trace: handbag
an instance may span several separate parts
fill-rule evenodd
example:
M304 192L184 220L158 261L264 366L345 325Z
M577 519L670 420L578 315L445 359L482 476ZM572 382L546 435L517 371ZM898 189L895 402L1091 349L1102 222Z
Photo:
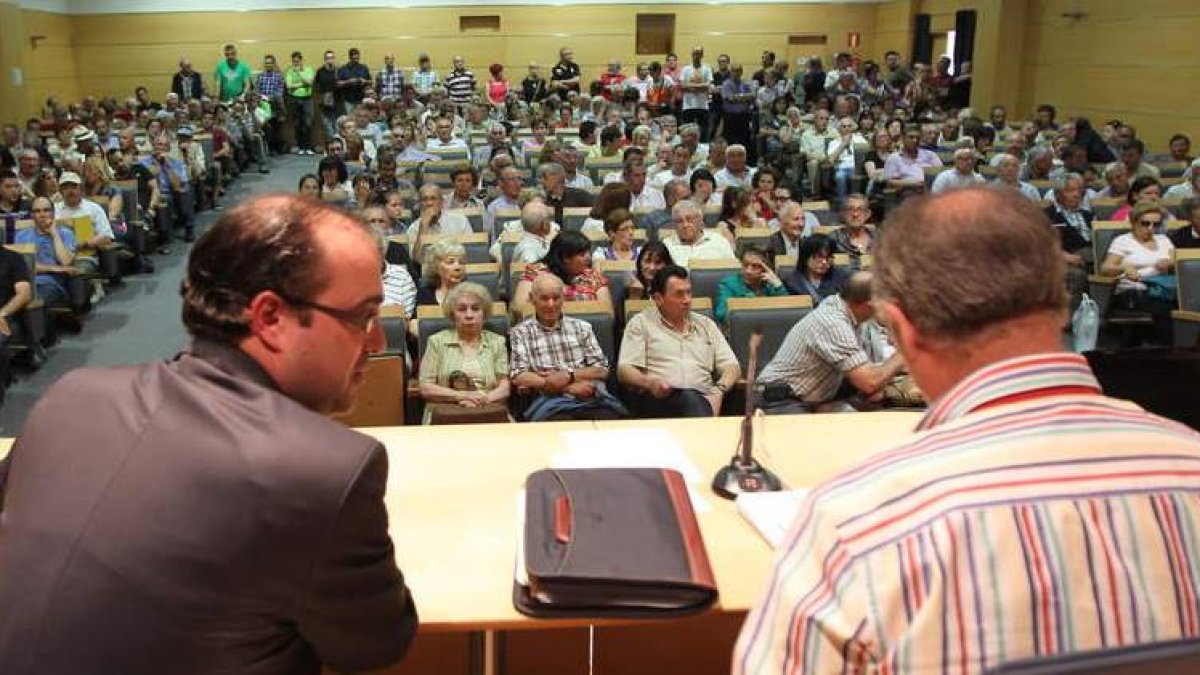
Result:
M1172 303L1175 302L1177 290L1177 277L1172 274L1163 274L1147 277L1142 280L1146 287L1146 294L1150 299Z
M431 412L430 419L430 425L505 423L511 422L507 407L501 404L487 404L475 407L467 407L456 404L435 403L429 404Z
M545 469L527 476L523 540L518 548L517 577L514 583L514 606L520 613L537 617L676 617L706 611L718 598L717 586L683 477L671 469Z

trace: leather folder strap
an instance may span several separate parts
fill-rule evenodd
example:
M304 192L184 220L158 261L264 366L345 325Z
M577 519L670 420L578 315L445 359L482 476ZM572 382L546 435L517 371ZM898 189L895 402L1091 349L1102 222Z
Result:
M662 470L662 476L679 525L690 573L695 583L710 588L716 588L715 578L705 551L703 540L696 518L691 506L686 484L678 471Z
M566 495L561 495L555 499L555 518L554 522L555 538L559 543L566 544L570 542L572 529L571 509L569 500Z

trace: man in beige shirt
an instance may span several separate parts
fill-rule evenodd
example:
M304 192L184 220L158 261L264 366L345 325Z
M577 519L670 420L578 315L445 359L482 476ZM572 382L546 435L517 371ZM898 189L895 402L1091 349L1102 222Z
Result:
M650 294L655 303L629 320L623 336L618 367L618 378L626 393L624 399L637 416L644 417L702 417L719 415L724 394L739 380L741 373L736 357L716 324L711 319L691 311L691 284L686 270L676 265L668 265L656 273L650 284Z

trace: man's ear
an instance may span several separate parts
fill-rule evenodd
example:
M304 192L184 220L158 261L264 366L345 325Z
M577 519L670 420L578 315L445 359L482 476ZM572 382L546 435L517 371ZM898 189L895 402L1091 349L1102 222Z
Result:
M287 304L275 291L262 291L252 298L246 310L249 317L249 326L251 334L257 338L263 345L272 351L282 351L283 347L284 329L287 324L285 314L288 310Z

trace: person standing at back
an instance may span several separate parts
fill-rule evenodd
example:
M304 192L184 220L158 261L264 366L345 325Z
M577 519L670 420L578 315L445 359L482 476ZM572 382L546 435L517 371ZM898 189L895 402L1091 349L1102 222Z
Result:
M364 224L332 206L301 196L271 195L250 200L226 212L193 248L183 286L183 321L195 341L177 358L130 368L78 368L49 389L31 414L0 470L0 662L6 675L212 673L265 675L365 670L389 665L404 657L417 629L417 614L395 559L383 497L387 481L387 455L382 444L324 417L349 408L370 356L386 346L379 319L382 258Z
M1200 434L1147 412L1132 403L1105 397L1085 358L1063 350L1061 329L1066 318L1065 264L1052 229L1036 205L1013 191L972 187L908 201L890 215L874 251L873 299L880 319L930 405L911 439L859 462L812 489L780 548L764 594L745 620L731 667L734 675L806 672L984 673L1010 661L1197 636L1194 599L1200 589L1193 567L1200 533Z

